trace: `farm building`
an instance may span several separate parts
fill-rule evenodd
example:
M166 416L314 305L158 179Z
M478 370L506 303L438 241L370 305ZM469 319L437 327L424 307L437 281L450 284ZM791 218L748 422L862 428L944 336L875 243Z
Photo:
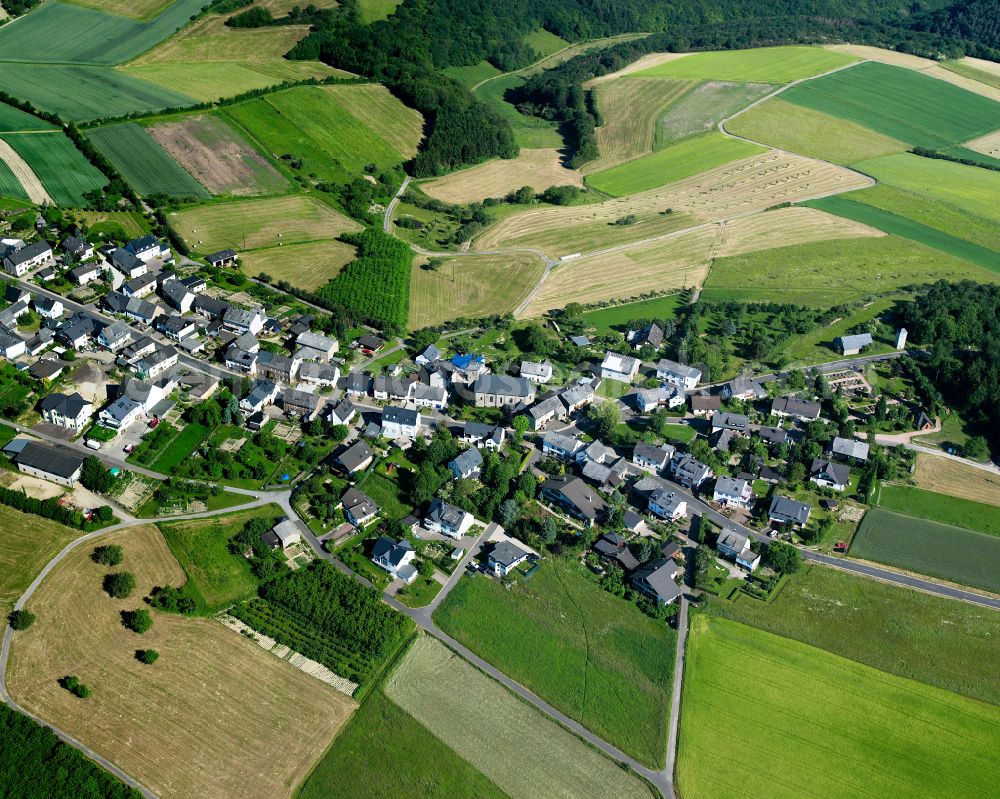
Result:
M46 445L29 441L16 456L15 461L20 472L73 488L81 474L84 458L71 453L62 451Z
M844 355L851 355L860 353L864 347L871 346L873 342L872 336L868 333L838 337L834 343L836 349Z

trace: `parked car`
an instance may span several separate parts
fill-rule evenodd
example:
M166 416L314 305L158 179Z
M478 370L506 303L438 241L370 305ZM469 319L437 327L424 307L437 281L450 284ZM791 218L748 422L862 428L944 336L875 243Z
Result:
M123 449L123 452L127 454L131 454L134 450L135 449L135 445L130 443L131 444L127 444Z
M155 428L160 422L159 417L155 416L150 419L147 426L151 429Z
M87 439L85 443L86 446L94 450L100 450L102 444L98 441L93 439Z

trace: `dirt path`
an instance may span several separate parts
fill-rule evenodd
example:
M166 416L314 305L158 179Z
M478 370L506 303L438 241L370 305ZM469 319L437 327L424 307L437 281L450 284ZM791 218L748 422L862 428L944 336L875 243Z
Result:
M36 204L47 203L51 205L55 204L32 169L6 141L0 139L0 160L4 161L25 191L30 201Z

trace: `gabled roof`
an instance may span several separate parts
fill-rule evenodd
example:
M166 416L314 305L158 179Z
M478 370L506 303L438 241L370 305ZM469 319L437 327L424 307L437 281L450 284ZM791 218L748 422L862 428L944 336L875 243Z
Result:
M869 443L855 439L836 437L832 441L831 448L831 452L847 457L851 457L863 461L868 460L869 450Z
M662 558L650 561L635 571L631 578L633 583L643 583L651 589L659 598L664 603L672 602L681 595L682 591L674 580L673 576L678 566L671 560Z
M560 494L578 510L587 519L594 520L606 510L607 506L602 497L579 478L567 475L548 478L539 488Z
M668 359L661 359L656 366L657 371L672 374L684 379L693 378L699 381L703 373L699 369Z
M486 374L478 377L474 385L474 392L500 396L515 397L524 399L534 396L536 388L524 377L513 377L505 375Z
M70 395L66 395L59 393L50 394L43 398L39 406L43 412L50 411L54 411L68 418L76 418L85 407L93 405L78 393L75 392Z
M645 460L662 464L673 455L675 448L671 446L663 447L658 447L641 441L637 442L633 450L633 459L641 458Z
M515 544L507 540L503 540L495 544L489 556L490 560L505 567L510 567L531 554L519 547Z
M831 461L826 459L814 458L811 464L809 473L810 477L817 477L824 473L832 477L834 482L844 485L849 484L851 471L847 465Z
M362 441L357 441L337 457L336 461L349 471L353 471L359 468L363 464L374 457L374 453L367 444Z
M475 470L483 463L483 459L482 455L478 449L474 447L470 447L460 453L450 462L449 466L453 466L455 470L462 474Z
M365 518L379 512L379 506L368 495L353 487L348 489L342 497L342 501L344 509L352 512L355 518Z
M413 426L418 424L420 420L420 415L418 411L395 406L386 406L382 408L381 416L383 424L387 422L394 423L404 426Z
M788 497L778 495L773 498L769 510L769 517L774 520L799 524L805 524L808 519L811 510L810 506L796 501Z
M802 400L794 397L777 397L772 402L772 413L779 414L786 414L815 420L819 418L821 407L819 402Z
M859 349L865 346L871 345L873 342L872 334L867 333L856 334L838 337L837 341L840 343L842 349Z
M434 499L429 506L428 512L425 518L433 522L446 525L450 527L457 528L462 524L468 512L456 506L439 499Z
M28 442L16 457L16 463L64 478L71 478L82 466L84 458L68 452L35 442Z

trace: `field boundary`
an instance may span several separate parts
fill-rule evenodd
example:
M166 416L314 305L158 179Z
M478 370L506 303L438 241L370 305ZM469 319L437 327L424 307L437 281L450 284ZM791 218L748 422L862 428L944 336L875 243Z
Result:
M47 203L55 205L53 198L49 195L41 181L31 167L6 140L0 138L0 159L5 163L28 197L31 202L41 205Z

